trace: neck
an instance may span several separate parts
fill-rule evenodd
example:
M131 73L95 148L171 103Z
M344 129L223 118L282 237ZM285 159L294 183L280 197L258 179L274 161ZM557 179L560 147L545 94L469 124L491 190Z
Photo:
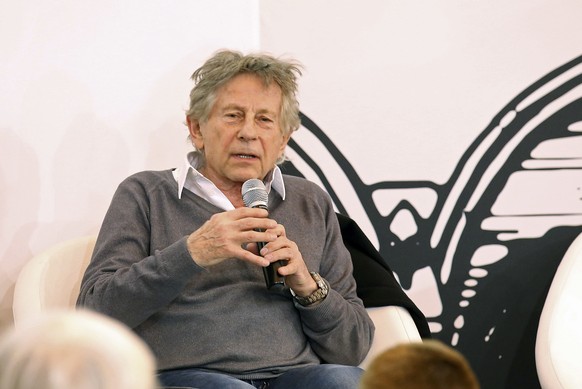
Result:
M245 205L243 201L241 193L239 189L235 191L225 191L221 189L221 190L229 200L235 207L236 208L244 207Z
M216 180L213 176L209 175L204 166L201 166L198 170L201 174L214 183L219 190L223 193L236 208L244 207L245 206L243 201L241 192L242 188L242 183L234 182L227 182Z

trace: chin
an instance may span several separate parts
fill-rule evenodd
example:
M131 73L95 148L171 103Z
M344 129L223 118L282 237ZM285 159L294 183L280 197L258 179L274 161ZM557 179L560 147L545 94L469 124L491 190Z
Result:
M233 177L233 181L243 183L248 180L251 179L257 179L257 178L262 180L263 176L260 175L260 173L254 172L255 173L239 174Z

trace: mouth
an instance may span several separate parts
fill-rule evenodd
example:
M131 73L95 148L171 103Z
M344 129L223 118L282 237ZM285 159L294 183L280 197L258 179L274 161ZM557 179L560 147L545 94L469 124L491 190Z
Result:
M237 158L244 159L249 159L247 160L258 158L256 155L252 154L235 154L233 155Z

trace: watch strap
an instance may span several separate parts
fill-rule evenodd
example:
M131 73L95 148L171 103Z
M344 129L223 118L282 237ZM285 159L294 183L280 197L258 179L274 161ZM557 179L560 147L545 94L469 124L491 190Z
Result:
M291 292L295 299L300 305L304 306L308 306L325 299L329 291L329 288L327 284L319 274L315 272L309 272L319 288L311 294L304 297L296 295L291 288Z

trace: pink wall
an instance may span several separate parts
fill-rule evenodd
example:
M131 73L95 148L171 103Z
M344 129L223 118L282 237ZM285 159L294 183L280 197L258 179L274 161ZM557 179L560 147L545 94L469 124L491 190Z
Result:
M580 123L565 128L540 132L545 141L530 139L530 161L512 170L498 156L504 153L495 134L516 132L505 140L516 151L523 140L513 120L521 111L510 103L526 90L532 102L582 72L579 65L534 89L537 81L582 54L582 7L578 1L520 0L510 2L444 1L430 2L369 0L365 2L288 0L272 1L173 1L171 8L166 1L31 1L0 4L3 22L0 26L0 250L0 327L10 325L13 283L28 258L62 239L96 233L112 194L120 180L134 171L174 167L188 148L183 120L191 72L216 49L226 47L246 51L258 49L295 57L306 66L300 89L301 111L314 121L345 160L342 165L310 130L303 127L294 137L325 171L349 213L391 261L406 290L426 314L436 335L453 344L465 338L470 324L463 310L451 311L449 303L475 305L469 292L486 301L496 298L472 283L485 283L466 274L477 268L492 273L507 263L504 259L516 237L502 237L508 217L542 212L567 216L549 224L539 220L536 228L519 227L520 237L559 253L548 233L549 227L566 226L576 229L582 226L580 201L582 146L574 135L582 130ZM562 156L569 158L566 176L546 174L535 183L520 172L548 159L557 160ZM506 181L498 185L498 200L482 205L498 174L483 168L484 184L470 182L484 157L504 172ZM582 95L579 86L548 105L545 111L566 107ZM289 155L310 179L320 180L291 148ZM490 350L496 323L486 323L481 337ZM463 252L461 243L485 236L495 238ZM472 209L479 210L481 234L470 231ZM472 200L460 201L464 189L471 186L476 194ZM552 141L559 133L571 137L569 142ZM464 275L454 275L462 258ZM346 173L346 160L359 179ZM560 235L562 247L570 235ZM427 244L420 251L415 243ZM403 199L409 206L401 209Z

